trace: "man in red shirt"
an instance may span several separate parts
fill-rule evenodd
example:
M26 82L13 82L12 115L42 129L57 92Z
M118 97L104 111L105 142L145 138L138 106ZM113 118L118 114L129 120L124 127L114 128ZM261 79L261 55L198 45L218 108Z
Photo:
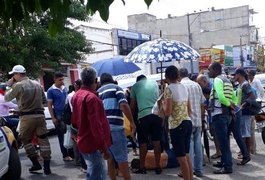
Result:
M102 102L98 97L96 93L97 81L97 74L94 68L89 67L84 69L81 73L81 77L83 85L80 90L76 92L72 99L72 104L73 108L71 121L73 126L78 129L77 140L77 144L80 152L84 158L86 162L87 166L87 179L100 179L104 180L107 179L107 171L106 164L103 160L109 158L108 148L111 146L111 136L109 124L107 119L105 113Z

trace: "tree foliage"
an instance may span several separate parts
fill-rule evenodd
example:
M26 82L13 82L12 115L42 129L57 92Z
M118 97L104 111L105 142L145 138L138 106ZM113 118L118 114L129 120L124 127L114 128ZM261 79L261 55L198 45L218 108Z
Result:
M50 12L52 18L50 19L49 24L49 34L54 35L59 31L63 29L66 18L71 16L71 4L74 2L71 0L0 0L0 18L4 20L5 27L11 26L16 27L18 23L27 18L33 13L39 13ZM101 17L105 21L107 21L109 17L109 7L113 2L115 0L86 0L86 5L84 0L78 0L78 2L82 4L86 7L85 11L90 15L92 15L98 11ZM152 2L152 0L144 0L148 7ZM125 0L121 0L124 4L125 4Z
M48 32L48 25L52 18L50 12L38 14L34 13L28 17L19 21L15 28L11 27L5 27L4 21L0 19L0 70L6 74L15 64L21 64L25 66L30 76L37 77L42 71L42 67L46 67L56 69L61 68L60 64L63 62L72 63L76 63L84 58L84 54L92 52L91 43L87 41L83 34L73 29L64 26L61 32L59 32L55 37L51 37ZM85 12L85 7L77 3L70 6L71 10L70 17L81 20L87 20L88 18ZM65 19L63 24L71 24Z

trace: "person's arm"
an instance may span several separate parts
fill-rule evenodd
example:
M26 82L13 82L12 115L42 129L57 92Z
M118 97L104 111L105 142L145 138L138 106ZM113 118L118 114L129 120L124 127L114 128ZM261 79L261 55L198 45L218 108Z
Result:
M19 92L20 86L19 84L13 84L11 88L10 89L6 91L4 99L6 100L4 101L11 101L16 98Z
M221 79L217 78L215 78L214 83L214 88L215 92L213 93L216 93L220 103L228 107L231 105L231 102L225 97L223 89L223 81Z
M165 115L166 116L170 116L172 113L173 99L171 90L168 88L166 88L165 91L163 104L163 108Z
M86 100L88 116L91 121L93 127L94 124L94 128L92 127L93 129L90 129L95 132L92 134L96 134L99 142L100 142L100 149L99 149L103 154L104 158L107 159L108 155L108 147L109 149L108 142L109 136L111 136L110 131L110 129L107 118L106 117L104 108L102 103L99 99L95 98L94 98L87 102Z
M6 106L10 109L15 109L17 112L18 108L18 105L12 102L5 102L5 106Z
M53 122L56 127L58 122L58 121L55 116L53 108L53 95L51 90L48 90L47 94L48 102L48 109L51 116Z

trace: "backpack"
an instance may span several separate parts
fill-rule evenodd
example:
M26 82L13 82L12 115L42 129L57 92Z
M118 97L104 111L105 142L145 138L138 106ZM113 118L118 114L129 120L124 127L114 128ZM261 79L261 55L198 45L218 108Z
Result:
M62 120L65 124L70 125L71 123L71 118L72 112L70 106L70 105L68 102L64 107L63 113L62 116Z

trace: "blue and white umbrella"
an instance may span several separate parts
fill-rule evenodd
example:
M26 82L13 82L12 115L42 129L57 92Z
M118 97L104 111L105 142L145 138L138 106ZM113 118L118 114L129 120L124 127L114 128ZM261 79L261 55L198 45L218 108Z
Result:
M92 64L92 67L95 68L98 74L98 76L100 76L104 73L108 73L112 75L112 76L116 76L128 74L131 74L137 71L141 70L137 65L132 62L125 62L123 57L115 57L111 58L100 60Z
M149 41L142 44L136 47L125 57L125 61L129 62L140 63L161 62L166 62L182 60L195 60L199 58L200 56L198 52L189 46L182 42L174 40L158 39L154 39L156 40Z

